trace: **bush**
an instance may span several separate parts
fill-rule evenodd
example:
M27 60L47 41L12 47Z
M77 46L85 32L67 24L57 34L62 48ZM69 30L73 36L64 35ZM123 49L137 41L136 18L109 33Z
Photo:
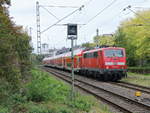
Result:
M79 110L88 112L92 107L95 103L93 99L88 96L83 96L78 93L75 94L75 101L70 101L70 98L68 98L70 95L70 87L62 82L50 77L48 73L34 69L31 73L32 76L30 81L25 85L23 91L18 92L14 93L15 94L9 92L9 90L6 90L9 85L8 86L6 81L4 85L0 85L1 86L3 86L3 88L0 88L0 92L5 92L5 95L0 95L2 98L7 96L7 99L3 99L2 106L6 106L0 109L0 111L3 113L11 113L9 112L16 113L78 113L77 111Z
M33 105L29 108L27 109L29 109L27 113L55 113L51 110L50 110L47 108L41 105L39 106L40 105L36 106L38 105Z
M8 108L1 106L0 107L0 113L9 113L9 112Z
M69 92L67 87L62 83L51 78L46 74L44 72L38 71L38 72L34 70L35 71L32 71L33 78L31 82L27 84L27 96L28 100L31 100L37 102L46 101L51 99L53 101L63 101L65 100L67 95L68 95L68 91Z
M62 107L61 108L57 108L59 109L55 112L58 113L73 113L71 109L64 107L66 108Z
M91 99L89 96L83 96L79 94L77 94L77 98L75 99L75 103L74 104L76 108L84 111L89 111L95 103L92 97Z
M13 95L12 94L11 99L13 104L22 104L27 102L27 97L25 96L20 95L22 94L17 93Z

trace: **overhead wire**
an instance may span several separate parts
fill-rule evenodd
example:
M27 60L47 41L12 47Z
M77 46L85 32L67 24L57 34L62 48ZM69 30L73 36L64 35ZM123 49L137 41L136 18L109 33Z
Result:
M145 18L131 9L129 8L132 6L127 6L129 7L124 8L124 11L127 9L131 11L133 13L139 17L143 20L145 21L143 22L150 23L150 21L149 21Z
M115 3L117 0L113 0L112 2L105 7L93 17L87 21L89 22L86 23L86 25L90 23L92 21L103 12Z
M46 6L44 4L44 7L52 7L65 8L80 8L77 6L56 6L52 5Z
M113 0L115 1L111 1L113 2L111 3L102 10L96 15L89 20L86 24L86 25L92 21L93 20L104 11L115 3L117 0ZM123 12L123 10L121 11L112 19L116 18L117 15L120 15L121 12ZM80 28L81 28L81 27L80 26ZM88 42L89 42L89 41L88 40Z
M62 18L47 28L40 33L43 33L51 28L59 23L63 20L67 18L73 14L77 11L81 9L81 8L85 6L81 6L81 7L75 10Z
M39 6L41 7L45 10L56 19L59 20L59 18L57 17L46 8L43 6Z
M90 0L86 3L84 3L86 4L79 7L75 6L52 6L54 5L48 6L43 6L46 7L54 7L67 8L79 8L75 10L67 15L61 19L59 20L57 19L58 21L47 28L41 32L41 34L45 32L49 29L56 25L65 19L72 15L77 11L80 10L78 11L82 10L82 8L86 6L94 0ZM44 9L46 10L52 15L56 18L57 18L57 17L50 12L45 8Z
M40 33L43 33L52 27L58 24L59 23L73 14L77 11L79 10L79 11L83 8L81 7L85 7L85 5L87 5L93 1L94 0L90 0L84 5L83 5L79 8L67 15L61 19L59 20L55 23L47 28ZM85 25L86 25L92 21L93 20L99 15L107 9L114 4L117 0L114 0L104 8L98 13L88 21ZM74 8L76 7L71 7ZM65 8L65 7L64 6L64 8ZM67 7L66 6L66 8L67 8ZM51 13L51 15L52 15L52 14Z
M119 18L117 17L125 10L121 8L119 12L111 18L109 19L114 20L115 18ZM105 25L109 23L107 20L106 22L102 23ZM127 15L131 12L129 12L123 15ZM125 2L127 2L131 1L129 0L127 1ZM119 2L118 6L120 4Z

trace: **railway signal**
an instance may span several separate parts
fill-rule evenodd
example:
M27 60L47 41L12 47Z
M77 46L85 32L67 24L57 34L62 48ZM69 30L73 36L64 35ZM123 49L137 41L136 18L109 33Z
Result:
M74 100L74 78L75 80L74 75L74 40L78 39L77 38L77 24L67 24L67 38L71 40L71 54L72 64L71 68L72 74L71 72L72 80L72 88L71 95L71 99Z
M68 24L67 27L67 31L68 39L75 40L73 39L77 39L77 24Z

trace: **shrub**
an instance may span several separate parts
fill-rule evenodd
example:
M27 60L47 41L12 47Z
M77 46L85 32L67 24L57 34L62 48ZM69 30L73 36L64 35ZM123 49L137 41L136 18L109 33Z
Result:
M13 104L20 104L28 102L27 101L27 97L25 96L20 95L22 94L17 93L11 96L11 100Z
M43 106L32 105L29 109L30 110L26 113L54 113L51 111L47 108Z
M55 105L52 113L72 113L73 110L77 109L83 111L89 111L95 103L93 98L89 97L90 96L85 96L81 95L78 93L75 94L75 101L70 101L70 98L68 98L70 95L70 87L62 82L59 81L49 76L48 73L46 73L42 71L37 70L33 70L32 73L32 77L33 75L31 82L29 82L26 86L26 92L27 100L35 102L48 102L50 101L51 103L58 104L57 109L56 109ZM33 111L37 109L38 113L42 112L42 111L38 111L39 108L35 106L33 106L33 110L30 111ZM49 112L49 110L48 110L46 111L45 111L42 113ZM66 106L64 107L60 107L61 105ZM68 109L71 108L72 108L72 110ZM40 109L42 110L42 108ZM46 109L45 107L44 109Z
M89 111L95 103L93 99L88 96L83 96L79 94L78 93L74 103L74 106L78 109L85 111Z
M51 78L46 74L44 72L38 71L38 72L34 70L35 71L32 71L33 78L31 82L27 84L27 96L28 100L31 100L37 102L46 101L51 99L53 101L64 101L69 92L67 88L67 86L66 86L62 83L56 80Z
M0 107L0 113L9 113L9 112L8 108L1 106Z
M55 112L58 113L73 113L71 109L64 107L66 108L62 107L61 108L57 108L59 109Z

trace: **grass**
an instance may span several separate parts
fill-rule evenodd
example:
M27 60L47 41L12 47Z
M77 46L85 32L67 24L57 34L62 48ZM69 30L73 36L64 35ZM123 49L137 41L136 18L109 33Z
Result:
M86 94L81 94L78 92L75 93L75 101L70 101L70 91L71 89L69 85L53 77L48 73L40 70L41 69L33 69L31 72L31 76L29 81L25 84L23 84L21 89L20 92L12 93L11 94L11 89L7 91L7 87L5 88L4 86L0 87L0 91L4 92L5 91L4 95L0 95L1 97L5 96L6 97L7 95L7 101L5 101L6 99L0 102L0 113L110 113L110 111L108 107L104 105L99 103L94 97L85 95ZM1 85L3 81L1 81Z
M121 80L123 81L136 84L144 86L146 86L150 87L150 74L140 74L128 72L128 77Z

